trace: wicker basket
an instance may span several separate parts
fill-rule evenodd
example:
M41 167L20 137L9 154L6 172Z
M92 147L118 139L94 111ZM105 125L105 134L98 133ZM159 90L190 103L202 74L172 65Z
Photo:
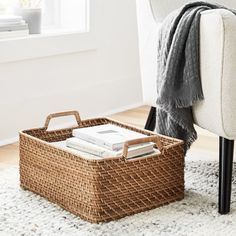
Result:
M91 222L100 222L109 221L157 207L174 201L183 199L184 195L184 168L183 141L159 135L158 136L151 132L133 127L107 118L99 118L95 119L81 120L78 112L73 111L54 114L48 116L44 127L35 129L25 130L20 132L20 179L21 187L36 193L59 205L63 208L80 217ZM98 160L89 160L81 156L72 154L54 146L50 143L64 140L72 136L72 128L85 127L106 124L108 123L116 125L148 135L149 137L143 139L135 140L125 143L124 148L123 155L119 157L109 158ZM149 155L140 158L126 159L129 144L154 141L157 147L161 150L161 154ZM67 115L75 115L78 124L76 127L52 131L48 131L48 126L51 119L52 118Z

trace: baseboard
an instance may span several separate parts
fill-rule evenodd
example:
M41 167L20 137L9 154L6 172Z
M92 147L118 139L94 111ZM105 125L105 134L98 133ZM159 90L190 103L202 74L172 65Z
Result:
M108 116L117 113L122 112L127 110L136 108L144 105L144 103L142 102L138 102L140 103L137 103L125 106L115 109L110 110L106 112L101 113L93 115L93 117L99 117ZM8 139L2 140L0 140L0 147L3 146L15 143L19 141L19 137L17 136L18 137L13 137ZM70 122L66 122L68 123L63 123L59 125L53 127L54 130L59 129L67 127L70 127L74 125L74 123Z
M3 140L0 140L0 147L3 146L14 143L18 142L19 138L17 137L19 136L15 137Z

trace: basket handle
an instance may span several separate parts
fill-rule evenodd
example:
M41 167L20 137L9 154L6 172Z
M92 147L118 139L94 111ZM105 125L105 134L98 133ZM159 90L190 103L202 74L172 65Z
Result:
M136 139L125 142L123 148L123 155L122 155L126 160L128 153L128 147L131 145L141 144L142 143L153 142L155 143L157 147L160 151L161 153L163 150L163 146L160 140L160 137L157 135L153 135L148 137Z
M51 114L47 116L44 126L44 127L47 131L50 122L51 120L51 119L59 117L70 116L74 116L77 122L78 125L81 121L81 119L78 111L67 111L65 112L60 112Z

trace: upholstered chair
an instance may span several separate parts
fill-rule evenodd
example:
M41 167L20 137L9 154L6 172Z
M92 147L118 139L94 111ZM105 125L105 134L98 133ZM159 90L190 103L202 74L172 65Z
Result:
M193 105L193 112L195 123L199 126L219 136L219 214L228 214L230 209L232 171L233 157L234 139L236 139L236 17L231 11L220 9L215 10L207 10L202 12L200 22L200 66L202 86L204 95L204 100ZM161 22L168 13L173 10L188 2L183 0L178 1L166 0L150 0L150 6L154 17L157 22ZM153 91L152 100L147 102L151 107L148 119L145 128L153 131L155 127L155 105L156 95ZM230 8L236 8L236 1L233 0L217 1L217 2ZM155 90L150 87L150 92Z

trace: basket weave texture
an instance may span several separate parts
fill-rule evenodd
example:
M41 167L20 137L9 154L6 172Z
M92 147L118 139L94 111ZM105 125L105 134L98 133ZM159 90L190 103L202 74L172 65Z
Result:
M149 155L139 158L127 159L123 156L98 160L90 160L81 156L75 155L59 148L54 147L50 143L64 140L72 136L72 132L73 128L86 127L111 123L119 126L145 134L152 137L155 133L140 129L106 118L101 118L85 120L81 121L77 112L68 112L49 115L43 128L25 130L20 132L20 179L21 187L36 193L76 215L80 216L81 218L94 223L109 221L157 207L174 201L183 199L184 195L184 164L183 141L159 135L158 140L162 147L161 154ZM78 123L76 127L58 130L48 131L48 126L50 119L61 115L75 115Z

